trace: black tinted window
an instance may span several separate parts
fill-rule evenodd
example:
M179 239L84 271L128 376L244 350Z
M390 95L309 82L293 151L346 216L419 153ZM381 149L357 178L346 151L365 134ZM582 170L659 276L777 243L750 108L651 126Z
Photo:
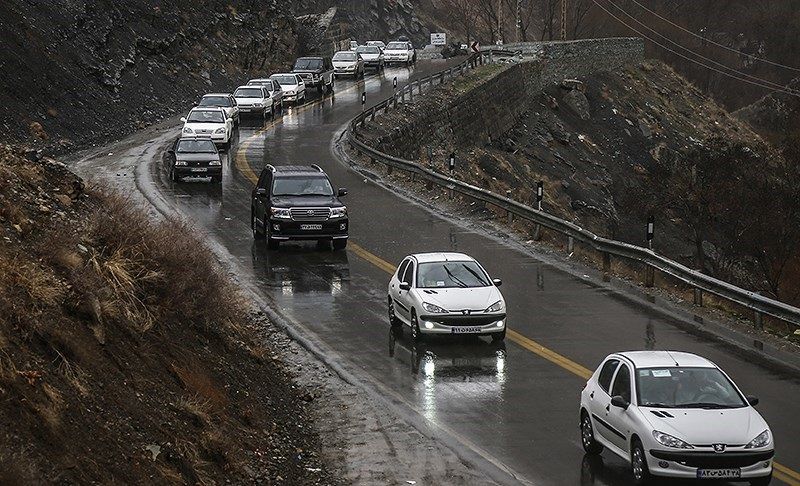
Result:
M273 190L272 194L275 196L333 196L333 189L330 183L324 175L322 176L296 177L280 177L275 179L273 183Z
M408 266L402 279L403 282L412 285L413 280L412 279L413 275L414 267L413 263L410 263Z
M631 402L631 380L630 371L627 365L621 364L617 373L612 389L611 396L620 396L628 402Z
M601 388L608 393L611 385L611 381L613 377L614 372L619 362L617 359L611 359L605 362L599 374L598 378L598 382Z
M206 96L202 98L198 106L219 107L228 107L232 106L231 99L227 96Z
M322 68L323 64L323 59L298 59L294 66L294 70L314 70Z

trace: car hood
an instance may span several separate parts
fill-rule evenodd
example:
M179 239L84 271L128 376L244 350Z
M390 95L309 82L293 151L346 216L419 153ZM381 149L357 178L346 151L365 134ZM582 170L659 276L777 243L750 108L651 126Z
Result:
M343 61L339 60L341 61L333 61L334 68L335 67L352 66L357 64L357 61Z
M191 162L198 161L202 162L205 161L210 161L219 160L219 156L217 154L209 153L176 153L176 160Z
M376 60L380 58L380 54L361 54L362 59L367 60Z
M669 409L641 408L640 411L655 430L674 436L693 445L708 445L718 443L730 445L745 445L769 427L756 410L749 406L735 409ZM659 418L652 411L668 413L674 417Z
M259 103L263 104L267 101L266 100L265 98L238 98L237 96L236 100L238 105L243 105L247 106L252 105L255 103Z
M398 50L392 49L386 49L384 52L384 54L404 54L408 53L408 50L406 49L396 49Z
M298 84L293 84L289 85L287 84L283 84L285 85L281 85L283 91L292 91L300 89Z
M492 304L502 299L500 292L495 286L489 286L487 287L465 288L443 288L415 289L419 300L433 304L450 311L458 311L467 309L472 310L478 310L482 311L487 308Z
M277 207L289 208L290 207L341 207L342 203L334 196L279 196L272 197L272 206Z
M318 68L316 69L294 69L292 72L296 74L319 74L323 72L323 70Z
M202 129L203 130L209 130L213 131L219 128L223 128L226 126L225 123L194 123L188 122L184 124L184 128L188 127L195 131Z

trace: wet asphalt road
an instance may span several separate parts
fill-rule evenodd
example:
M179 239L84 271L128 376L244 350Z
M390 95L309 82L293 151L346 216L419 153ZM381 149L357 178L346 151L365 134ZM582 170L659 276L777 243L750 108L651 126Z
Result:
M800 406L800 379L759 366L751 358L712 339L694 334L686 327L656 311L631 303L607 288L595 286L540 261L493 238L441 218L377 186L335 160L329 146L334 133L360 110L360 93L366 89L369 104L390 95L394 75L401 85L411 76L420 76L441 69L442 64L420 62L415 69L391 68L362 82L337 80L336 94L289 110L273 122L244 121L226 160L224 182L216 187L204 182L170 183L158 157L149 169L161 196L199 227L215 235L262 291L289 320L301 324L332 351L336 361L400 403L529 482L556 485L628 485L633 480L622 462L606 452L599 461L584 458L578 435L579 394L586 380L520 344L526 337L592 371L609 352L634 349L672 349L700 353L722 366L746 393L760 397L758 408L772 427L777 445L777 461L795 471L800 471ZM389 276L386 266L370 261L370 254L396 265L406 254L437 250L465 251L480 260L493 277L503 278L510 326L520 336L499 346L485 340L464 338L455 343L440 340L415 349L406 336L391 336L386 316L386 287ZM254 244L249 230L251 178L266 164L320 164L336 186L349 188L345 202L351 217L351 244L346 253L321 250L312 243L283 244L279 252L267 252L263 244Z

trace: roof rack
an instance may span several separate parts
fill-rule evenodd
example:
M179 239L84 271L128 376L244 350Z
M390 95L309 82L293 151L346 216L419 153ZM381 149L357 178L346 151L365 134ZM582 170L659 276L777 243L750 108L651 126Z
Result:
M324 172L322 168L318 165L316 164L312 164L311 167L322 173Z

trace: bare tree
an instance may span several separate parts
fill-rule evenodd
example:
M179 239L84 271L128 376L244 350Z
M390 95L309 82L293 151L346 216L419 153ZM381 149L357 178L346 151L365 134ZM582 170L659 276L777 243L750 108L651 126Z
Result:
M476 15L475 2L471 0L442 0L443 14L452 23L457 26L458 30L466 36L466 43L469 45L476 33Z

